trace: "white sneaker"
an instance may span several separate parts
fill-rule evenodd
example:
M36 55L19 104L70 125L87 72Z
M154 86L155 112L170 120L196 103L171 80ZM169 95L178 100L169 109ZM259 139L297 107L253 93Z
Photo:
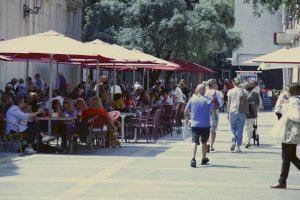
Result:
M236 151L234 152L239 153L241 153L242 152L240 148L240 145L238 145Z
M241 149L238 148L238 150L237 148L235 152L237 153L241 153L242 152Z
M52 136L47 135L43 137L42 140L43 143L46 143L54 139L54 137Z
M28 154L36 154L37 153L32 147L28 147L25 149L25 153Z

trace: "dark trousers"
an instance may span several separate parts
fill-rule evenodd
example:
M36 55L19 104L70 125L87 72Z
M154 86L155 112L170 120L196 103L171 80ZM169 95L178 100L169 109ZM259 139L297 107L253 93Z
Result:
M25 136L24 139L24 140L28 142L27 143L31 144L35 144L34 143L37 133L37 124L34 122L30 122L27 124L28 128L26 130L19 134L23 134ZM11 134L13 134L17 132L11 131Z
M75 125L74 132L75 132L80 136L80 140L83 142L86 142L86 138L89 132L89 123L84 121L82 122L77 122Z
M285 184L288 177L290 166L291 161L300 171L300 161L296 154L297 148L297 144L288 144L282 143L282 165L281 174L278 182Z
M26 130L27 134L28 132L26 140L28 143L34 144L35 138L37 137L38 133L38 127L37 122L33 121L34 122L30 122L26 125L28 125L28 129Z
M279 121L282 116L282 114L280 113L276 113L276 115L278 119Z

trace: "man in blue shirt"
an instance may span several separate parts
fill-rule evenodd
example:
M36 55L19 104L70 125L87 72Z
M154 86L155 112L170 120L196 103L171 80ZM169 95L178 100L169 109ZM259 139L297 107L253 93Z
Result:
M12 134L14 133L25 134L27 138L26 139L28 144L25 150L25 153L32 154L36 153L36 152L32 147L33 143L34 143L36 131L31 129L28 125L28 121L31 119L44 112L42 108L37 111L38 112L32 113L25 113L21 110L24 109L28 106L25 97L21 96L16 96L14 99L14 105L10 106L6 113L6 134Z
M195 158L197 150L197 145L200 145L200 139L201 137L202 149L202 160L201 164L206 165L209 161L210 160L206 157L207 147L207 142L209 138L210 132L210 112L213 107L213 104L210 99L204 96L205 92L205 87L207 87L203 84L199 84L201 85L198 85L193 96L189 101L186 108L185 113L186 117L190 115L191 117L192 138L193 148L193 157L191 161L191 167L196 167L196 162Z

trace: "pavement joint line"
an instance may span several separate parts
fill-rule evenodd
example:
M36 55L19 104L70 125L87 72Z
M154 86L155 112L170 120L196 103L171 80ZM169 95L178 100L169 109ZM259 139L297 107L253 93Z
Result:
M255 185L253 182L235 182L228 184L227 182L215 181L202 181L200 180L196 182L176 180L176 181L157 180L139 179L128 179L116 178L115 181L120 183L133 184L140 183L138 184L149 185L158 185L179 186L198 186L221 187L230 188L234 187L239 188L245 188L262 189L262 188L271 189L263 183L257 183L256 181ZM290 189L291 188L299 188L300 190L300 185L293 185L289 184Z
M99 173L78 183L75 186L56 197L52 200L59 200L74 199L90 189L97 184L102 182L109 178L110 176L119 171L133 162L139 158L136 156L141 156L145 155L151 151L149 148L145 147L144 149L131 155L130 159L125 157L121 161L112 165L111 168L100 171Z

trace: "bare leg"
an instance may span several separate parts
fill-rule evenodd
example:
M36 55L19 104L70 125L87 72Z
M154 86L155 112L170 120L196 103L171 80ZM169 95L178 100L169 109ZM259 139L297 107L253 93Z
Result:
M197 149L197 144L196 143L192 143L192 158L195 158L196 157Z
M207 143L203 143L205 144L202 144L202 159L205 159L206 157L207 150L208 146L207 148Z
M214 147L214 143L216 138L216 132L217 131L213 130L211 132L211 147L210 147L213 151Z

